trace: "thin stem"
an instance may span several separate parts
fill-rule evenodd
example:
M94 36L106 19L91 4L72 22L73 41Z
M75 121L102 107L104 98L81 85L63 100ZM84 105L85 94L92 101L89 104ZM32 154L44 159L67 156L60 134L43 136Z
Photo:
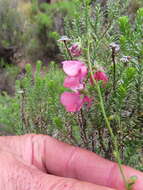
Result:
M116 86L116 68L115 55L115 48L112 48L112 55L113 69L113 89L115 92Z
M138 59L138 63L136 68L137 68L138 75L136 83L137 95L137 110L138 114L140 114L142 105L141 100L141 89L142 83L141 78L143 69L142 68L141 58L139 56Z
M111 136L115 150L115 157L117 161L122 177L123 180L125 185L126 189L129 190L128 184L125 176L124 173L122 166L120 157L118 147L116 138L113 133L112 129L110 125L110 123L107 117L105 110L102 96L100 88L97 82L94 78L94 76L91 63L90 58L89 47L90 49L89 43L88 41L88 49L87 56L89 65L89 69L91 74L92 79L96 87L98 94L100 102L100 106L103 116L105 120L105 122Z
M86 132L86 122L83 115L82 111L81 110L78 114L77 112L77 117L80 129L81 138L85 146L87 147L88 143Z

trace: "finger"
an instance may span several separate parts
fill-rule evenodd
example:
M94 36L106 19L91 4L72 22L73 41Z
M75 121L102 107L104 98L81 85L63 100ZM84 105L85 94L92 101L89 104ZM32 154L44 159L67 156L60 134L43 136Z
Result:
M94 184L83 182L76 180L68 178L59 177L53 176L48 174L48 175L42 172L35 167L30 166L25 163L21 161L21 159L10 153L5 151L1 151L0 158L0 170L1 168L0 177L0 189L7 190L18 190L16 189L23 190L90 190L114 190L112 189L98 186Z
M48 136L40 135L24 135L26 136L14 137L9 137L5 140L5 144L15 147L14 150L18 152L22 155L24 159L32 163L39 168L46 172L46 169L50 173L56 175L67 177L71 177L85 181L91 182L96 184L110 187L115 188L121 190L125 189L123 183L117 164L110 161L104 159L96 155L96 154L83 149L73 147L73 146L60 142L53 138ZM124 171L127 178L136 175L138 179L135 185L133 190L143 190L143 173L130 168L124 166Z
M43 136L35 136L33 139L33 144L39 144L43 140L43 145L40 146L44 146L43 158L45 159L45 163L48 170L48 172L61 176L70 177L90 182L118 189L119 190L125 190L125 189L122 177L117 164L113 162L107 160L89 151L60 142L57 140L51 137ZM129 167L125 166L123 166L124 173L127 179L128 179L132 176L137 176L137 180L133 190L142 190L143 188L143 173ZM36 153L36 149L38 148L35 148L35 155ZM38 137L39 139L39 143L38 142ZM34 146L37 147L37 145Z

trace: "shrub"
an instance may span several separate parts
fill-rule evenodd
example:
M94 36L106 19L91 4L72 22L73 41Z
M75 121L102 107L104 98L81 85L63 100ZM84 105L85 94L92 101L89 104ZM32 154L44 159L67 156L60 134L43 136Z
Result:
M58 59L59 50L57 44L56 40L59 38L59 33L63 35L63 18L65 17L69 17L69 20L72 16L72 12L75 8L73 0L69 2L65 1L61 1L51 4L45 3L41 3L39 4L37 0L33 0L32 2L30 20L31 24L33 24L33 29L30 31L36 35L29 41L27 51L30 56L34 61L38 59L48 62L46 61L50 59L52 60L54 59Z
M133 165L137 162L139 163L138 168L142 169L141 165L142 161L137 156L132 159L135 154L141 155L141 148L143 144L141 135L143 118L142 114L143 110L143 98L142 93L143 79L142 47L141 43L142 35L142 25L143 19L142 12L142 8L138 9L135 19L130 21L130 17L122 15L124 14L128 8L130 1L116 1L114 2L109 0L107 3L107 8L105 13L99 4L93 2L91 7L91 1L77 1L77 12L73 13L74 18L71 23L67 18L65 21L65 28L67 36L72 40L68 42L64 41L59 43L61 49L66 60L70 60L71 56L68 49L73 43L78 43L82 49L82 56L78 58L81 61L85 62L90 71L89 61L94 72L102 67L108 76L109 80L104 89L99 82L104 105L105 113L103 113L100 103L100 99L97 92L98 90L92 87L88 84L89 78L86 79L86 89L94 101L89 111L84 105L81 111L74 114L79 118L78 125L81 131L82 131L80 135L82 137L81 142L83 146L101 154L105 157L115 160L115 150L114 143L112 144L113 139L106 126L107 124L106 119L108 119L114 135L117 140L119 149L122 159L126 164ZM105 119L104 115L106 113L107 118ZM87 138L87 142L83 140Z
M0 31L0 40L1 46L7 47L12 46L16 46L17 44L18 48L21 44L19 43L21 40L21 34L23 31L23 25L20 14L19 15L16 9L16 4L15 6L14 1L10 1L8 0L4 1L0 0L0 22L1 26Z
M26 56L27 48L27 43L30 39L35 37L33 33L31 32L32 24L30 24L28 17L28 12L24 11L23 10L21 6L19 1L15 0L0 0L0 22L1 26L0 31L0 54L1 58L3 58L5 62L5 64L12 63L16 63L21 56L23 57ZM29 7L26 9L30 9Z
M63 88L61 84L62 77L60 74L61 72L57 69L47 73L42 78L40 71L40 64L37 65L37 70L33 79L32 75L31 66L27 64L27 73L25 77L19 81L17 81L16 89L16 93L15 97L10 97L6 95L1 97L1 114L0 123L6 126L11 130L12 129L15 133L34 132L48 133L54 130L53 123L54 117L57 116L60 110L58 107L61 105L57 104L59 98L57 93L61 93ZM8 115L8 119L4 116ZM2 104L6 102L5 106Z

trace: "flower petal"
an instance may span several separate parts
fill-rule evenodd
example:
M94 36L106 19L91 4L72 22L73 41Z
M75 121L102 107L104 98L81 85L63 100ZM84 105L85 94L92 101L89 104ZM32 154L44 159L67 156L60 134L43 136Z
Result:
M62 104L63 104L68 112L76 112L80 110L83 104L83 99L81 98L79 93L71 92L65 92L61 95L61 99L60 99Z
M83 62L74 60L69 60L71 61L64 61L62 62L63 66L63 69L65 73L69 76L76 76L78 75L82 77L85 77L87 73L87 68Z
M80 78L78 77L66 77L64 81L64 87L68 88L74 91L80 90L84 89L84 85L80 82Z
M80 74L81 78L84 78L87 74L88 70L87 72L87 68L83 63L81 67Z
M107 76L104 72L100 71L97 71L94 75L94 79L97 81L102 80L105 84L108 80L108 77ZM91 84L93 84L93 80L91 77L91 81L90 79Z

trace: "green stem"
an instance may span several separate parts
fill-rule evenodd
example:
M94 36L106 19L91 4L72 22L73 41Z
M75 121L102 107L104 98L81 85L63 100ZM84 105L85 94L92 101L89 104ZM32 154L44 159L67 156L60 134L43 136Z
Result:
M108 119L105 111L104 104L100 88L97 81L94 78L94 74L92 68L91 62L90 59L90 55L89 51L90 47L89 44L89 40L88 43L88 47L87 56L89 65L89 69L91 74L92 79L96 87L98 94L100 102L100 107L104 118L106 123L106 125L108 129L112 139L115 150L115 157L117 161L119 167L120 173L121 171L122 178L124 182L126 189L127 190L129 190L127 181L125 176L124 173L122 166L120 157L118 147L116 138L113 133L112 129L110 125L110 123Z

